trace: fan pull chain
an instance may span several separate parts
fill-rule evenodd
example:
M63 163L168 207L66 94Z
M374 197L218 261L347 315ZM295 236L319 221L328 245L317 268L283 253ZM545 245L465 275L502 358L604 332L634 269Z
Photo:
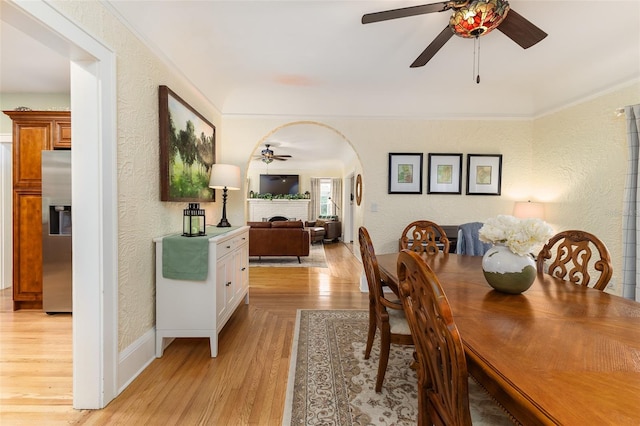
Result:
M476 83L479 84L480 82L479 67L480 69L480 41L478 36L477 35L474 39L474 63L473 72L475 79ZM477 68L477 73L476 70L476 66Z

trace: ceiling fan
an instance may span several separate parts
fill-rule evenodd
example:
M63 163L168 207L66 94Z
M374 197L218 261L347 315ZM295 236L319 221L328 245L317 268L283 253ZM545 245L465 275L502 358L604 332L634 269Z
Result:
M429 62L433 57L454 34L466 38L477 38L497 28L524 49L531 47L545 38L547 34L539 28L510 8L509 3L505 0L455 0L414 6L366 14L362 16L362 23L365 24L430 13L452 10L450 22L409 67L415 68L423 66Z
M260 155L253 156L257 159L261 159L264 163L269 164L274 160L285 161L293 156L289 155L275 155L273 150L270 149L271 144L265 144L266 148L262 150Z

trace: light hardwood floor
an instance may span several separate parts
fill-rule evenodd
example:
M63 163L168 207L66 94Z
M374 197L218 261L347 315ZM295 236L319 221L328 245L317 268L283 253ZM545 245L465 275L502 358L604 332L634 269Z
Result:
M0 425L48 425L67 424L102 425L280 425L282 419L293 335L297 309L367 309L369 297L359 291L361 265L349 245L337 243L324 245L329 268L250 268L250 304L240 306L220 334L218 358L210 358L208 339L177 339L166 349L162 358L154 360L128 388L103 410L79 411L71 409L71 319L69 315L48 316L38 311L11 312L10 292L0 291Z

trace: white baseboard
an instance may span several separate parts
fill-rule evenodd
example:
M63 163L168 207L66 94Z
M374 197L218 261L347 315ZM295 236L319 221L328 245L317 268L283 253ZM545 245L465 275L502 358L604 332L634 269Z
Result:
M155 328L152 328L123 351L119 354L118 373L118 395L155 359Z

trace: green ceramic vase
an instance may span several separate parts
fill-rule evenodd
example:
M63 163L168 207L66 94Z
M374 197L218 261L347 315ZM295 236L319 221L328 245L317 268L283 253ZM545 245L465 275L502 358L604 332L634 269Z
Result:
M482 266L485 278L491 287L501 292L511 294L519 294L529 289L534 281L536 274L536 268L534 258L530 255L521 256L512 252L504 245L496 244L483 255Z

